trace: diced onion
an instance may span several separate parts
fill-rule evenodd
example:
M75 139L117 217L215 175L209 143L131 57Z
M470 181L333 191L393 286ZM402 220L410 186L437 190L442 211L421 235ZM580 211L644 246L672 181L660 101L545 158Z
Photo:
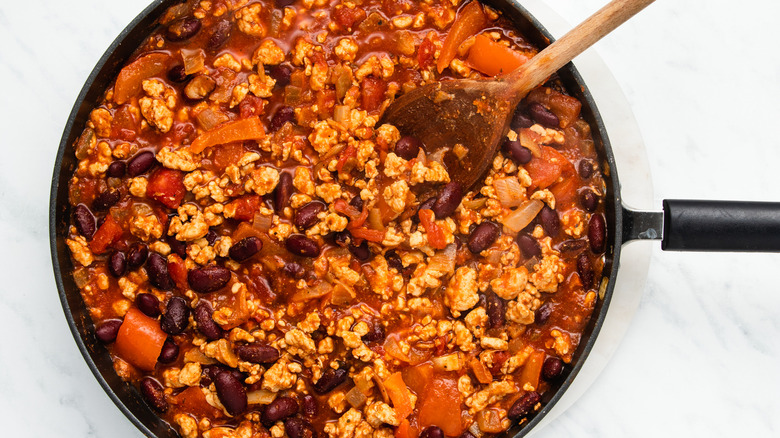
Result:
M521 205L526 199L526 191L521 185L516 177L507 177L493 180L493 185L496 190L496 194L499 200L504 207L515 207Z
M381 213L379 209L375 207L369 211L368 220L369 228L380 231L384 231L385 229L382 219Z
M459 370L463 368L463 361L460 353L458 352L447 354L447 355L436 357L432 359L434 369L441 371L455 371Z
M258 404L267 405L271 403L276 397L277 393L266 390L255 390L247 393L247 400L248 404Z
M502 222L505 228L515 233L517 233L528 225L537 215L540 212L544 205L542 201L535 199L526 202L504 218Z
M273 215L264 215L259 212L257 212L254 217L253 224L254 228L260 231L266 232L272 227L273 223Z
M329 294L333 289L332 285L327 282L323 281L310 288L300 289L293 295L292 300L295 301L305 301L313 299L320 298Z
M498 411L494 409L486 409L477 413L476 417L478 426L481 431L489 433L499 433L505 431Z
M334 108L334 118L333 116L334 121L341 123L348 119L349 111L349 106L345 105L336 105Z
M356 294L353 288L339 280L334 280L335 284L332 291L331 303L338 306L346 305L352 302L355 298Z
M204 52L200 49L181 49L181 54L184 62L185 74L189 75L200 72L204 68L205 56Z
M540 136L535 132L528 128L520 129L519 137L521 145L529 149L534 157L541 157L541 149L539 144Z
M354 408L358 409L366 402L367 398L360 389L356 386L351 389L351 390L347 392L345 398L350 405Z
M441 251L436 252L428 261L428 268L435 271L447 273L453 272L455 267L456 245L453 243L448 245Z

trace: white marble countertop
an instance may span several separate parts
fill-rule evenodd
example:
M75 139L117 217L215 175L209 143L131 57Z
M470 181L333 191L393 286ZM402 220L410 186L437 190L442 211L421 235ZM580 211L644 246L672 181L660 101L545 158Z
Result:
M51 172L61 133L72 105L92 67L122 28L145 6L146 0L103 1L95 0L27 0L0 4L0 141L0 239L2 243L0 311L0 412L6 436L132 437L141 435L104 394L82 359L68 329L57 296L50 262L48 236L48 202ZM661 252L659 242L637 244L652 246L649 273L638 308L619 347L601 375L573 406L534 436L541 437L780 436L780 287L776 278L780 255L675 253ZM659 209L663 198L780 200L780 140L773 135L780 116L780 25L780 3L773 0L745 0L740 2L660 0L594 47L624 92L642 135L652 176L653 204L638 207ZM569 22L579 22L607 0L540 0Z

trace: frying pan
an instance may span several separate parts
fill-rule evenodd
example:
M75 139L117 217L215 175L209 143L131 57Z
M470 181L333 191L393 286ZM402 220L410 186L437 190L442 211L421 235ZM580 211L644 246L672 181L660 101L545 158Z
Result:
M648 212L632 210L623 205L617 168L607 134L596 105L585 84L574 66L570 64L559 72L558 79L568 92L583 102L582 115L591 126L602 169L609 169L605 202L608 234L605 266L602 275L605 285L564 379L545 394L542 408L521 425L514 425L504 436L518 438L529 433L555 405L577 376L594 344L605 319L615 284L622 245L629 241L641 239L659 239L664 250L691 251L780 251L780 203L667 200L663 202L663 212ZM98 381L117 406L146 436L177 437L178 433L149 408L135 387L117 377L107 350L96 338L93 324L70 273L73 268L65 241L71 213L68 197L68 181L77 164L73 147L93 108L124 64L144 39L157 28L156 19L177 0L156 0L123 30L96 65L76 100L63 133L55 163L50 196L50 241L54 272L60 298L70 329L86 362ZM540 23L515 0L482 0L502 11L528 39L538 47L546 46L553 38Z

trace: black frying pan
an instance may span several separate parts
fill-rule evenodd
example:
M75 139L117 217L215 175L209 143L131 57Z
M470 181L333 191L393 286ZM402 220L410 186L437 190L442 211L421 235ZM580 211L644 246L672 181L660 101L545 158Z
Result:
M602 275L608 284L600 298L564 379L544 396L542 409L534 414L523 424L512 427L505 435L518 438L527 434L549 412L571 384L592 349L607 312L616 279L622 244L635 239L660 239L664 250L689 251L753 251L780 252L780 203L668 200L663 202L663 212L640 212L623 207L617 169L604 125L589 91L573 65L569 64L558 73L559 80L569 93L583 102L582 115L592 128L592 134L603 168L610 168L607 184L606 211L608 235L605 267ZM64 131L55 162L50 198L50 242L55 279L67 321L85 361L101 385L120 410L147 436L178 437L178 433L149 408L135 387L116 376L108 350L96 339L93 324L70 273L74 268L65 242L71 211L68 199L68 181L77 164L73 147L88 119L90 112L134 51L157 26L156 19L177 0L156 0L123 30L96 65L75 102ZM553 39L543 26L515 0L482 0L499 9L514 22L517 28L538 47L545 47Z

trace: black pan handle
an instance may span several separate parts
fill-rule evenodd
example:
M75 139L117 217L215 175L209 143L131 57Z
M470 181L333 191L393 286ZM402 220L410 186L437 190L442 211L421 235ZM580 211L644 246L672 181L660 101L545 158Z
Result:
M662 239L662 249L674 251L766 252L780 252L780 203L767 202L686 200L663 200L663 213L636 211L624 208L623 213L624 222L623 235L623 242L640 239Z

